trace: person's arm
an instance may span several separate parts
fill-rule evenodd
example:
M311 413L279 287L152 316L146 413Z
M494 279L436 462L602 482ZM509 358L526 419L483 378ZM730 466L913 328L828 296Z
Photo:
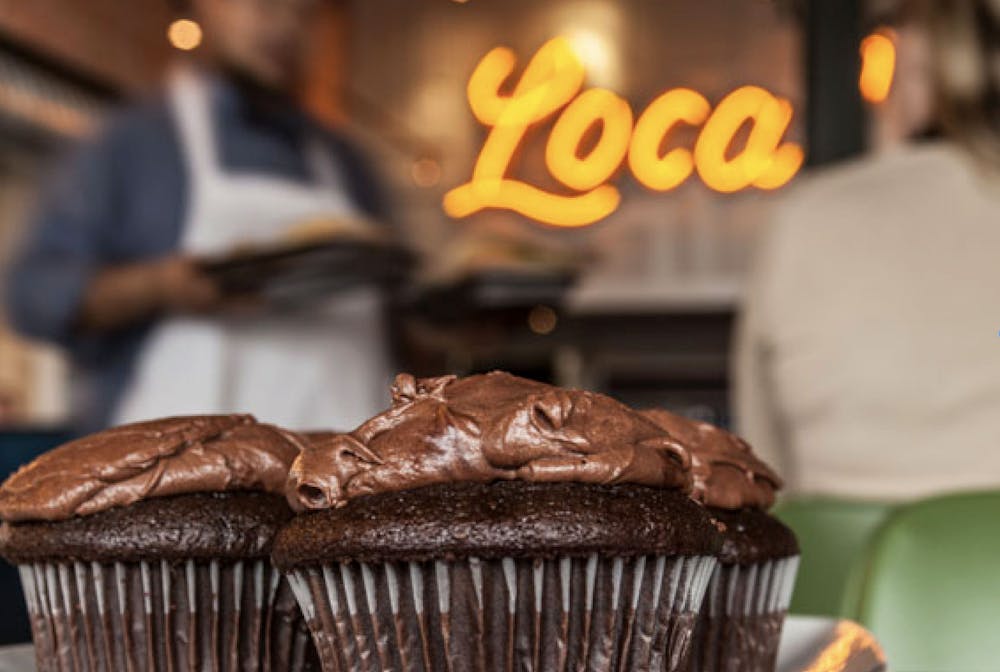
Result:
M116 154L123 143L113 129L79 150L61 169L40 202L40 206L19 256L14 260L6 288L8 317L15 329L28 337L72 346L80 335L124 328L166 311L207 309L216 298L214 289L187 259L175 257L110 266L106 260L114 237L124 224L119 216L124 185L116 167Z
M748 306L744 308L737 324L734 359L734 378L733 403L738 433L748 440L757 454L780 473L785 473L787 468L786 447L770 374L769 348L763 335L757 331L756 318L752 313L753 309Z
M771 326L774 322L773 287L777 273L772 230L759 247L747 292L738 318L734 343L733 404L737 431L748 440L760 456L780 473L788 475L790 467L787 440L773 380Z
M102 268L92 278L83 295L76 322L79 328L86 331L109 331L149 319L161 313L196 313L210 311L221 303L221 295L217 285L205 276L190 259L182 256L170 256L159 260Z

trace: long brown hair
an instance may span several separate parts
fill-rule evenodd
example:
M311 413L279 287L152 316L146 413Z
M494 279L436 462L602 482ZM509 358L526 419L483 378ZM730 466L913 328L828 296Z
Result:
M941 124L948 135L960 142L972 153L1000 169L1000 0L921 0L917 18L928 28L934 50L935 85L937 93L937 107Z

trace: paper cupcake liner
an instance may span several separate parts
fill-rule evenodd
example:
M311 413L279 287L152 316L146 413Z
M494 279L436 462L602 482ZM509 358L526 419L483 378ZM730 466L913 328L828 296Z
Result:
M689 668L692 672L774 672L781 631L792 593L800 557L795 556L747 566L718 564L712 575L694 637Z
M149 672L297 670L315 669L315 654L287 581L265 561L230 562L190 560L178 563L163 561L123 563L38 563L19 566L30 618L39 672L95 672L102 671Z
M373 672L396 669L403 672L526 671L586 670L596 672L621 671L672 671L685 669L690 642L701 600L717 560L713 557L659 557L613 558L593 555L581 558L513 559L372 563L338 563L296 570L288 577L313 636L325 672Z

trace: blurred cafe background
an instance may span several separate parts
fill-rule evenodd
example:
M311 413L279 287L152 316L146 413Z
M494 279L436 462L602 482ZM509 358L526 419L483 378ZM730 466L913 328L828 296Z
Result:
M301 429L350 429L385 403L390 372L466 374L501 369L563 385L600 390L638 407L663 407L741 431L788 481L779 512L796 527L805 548L797 611L865 617L878 636L899 626L862 588L874 570L861 560L876 531L911 500L1000 487L1000 265L1000 4L995 0L505 0L5 0L0 3L0 267L6 310L0 325L0 469L5 474L63 439L115 422L177 412L242 410ZM956 597L953 620L1000 611L1000 571L975 592L994 600L979 612ZM9 642L28 632L13 616L0 629ZM994 500L968 503L976 518L1000 511ZM913 625L893 651L918 646Z

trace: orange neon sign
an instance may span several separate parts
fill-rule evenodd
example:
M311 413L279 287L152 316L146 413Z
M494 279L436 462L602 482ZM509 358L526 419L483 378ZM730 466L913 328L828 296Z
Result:
M508 96L499 92L514 70L517 58L509 48L498 47L486 54L476 67L467 85L468 103L477 120L490 129L469 181L447 192L442 203L447 214L458 219L488 208L508 209L549 225L568 227L587 226L615 212L621 199L617 188L607 183L625 160L638 181L654 191L668 191L680 185L696 171L707 187L727 193L749 188L774 189L788 182L801 167L804 151L796 144L782 141L793 116L790 103L759 87L745 86L727 95L714 109L702 95L690 89L676 88L657 97L635 121L629 103L612 91L595 87L582 91L586 70L566 38L556 37L545 44L535 53ZM574 193L562 194L547 191L509 175L515 155L529 128L559 112L545 147L545 165L553 177ZM678 146L661 155L659 149L674 129L682 124L701 128L693 151ZM584 156L578 152L586 133L600 122L600 135ZM734 154L730 146L745 125L750 124L743 147Z
M861 43L860 49L861 59L861 70L859 78L859 88L864 99L870 103L877 104L886 100L890 92L895 70L896 60L895 33L889 29L879 29L866 37Z

